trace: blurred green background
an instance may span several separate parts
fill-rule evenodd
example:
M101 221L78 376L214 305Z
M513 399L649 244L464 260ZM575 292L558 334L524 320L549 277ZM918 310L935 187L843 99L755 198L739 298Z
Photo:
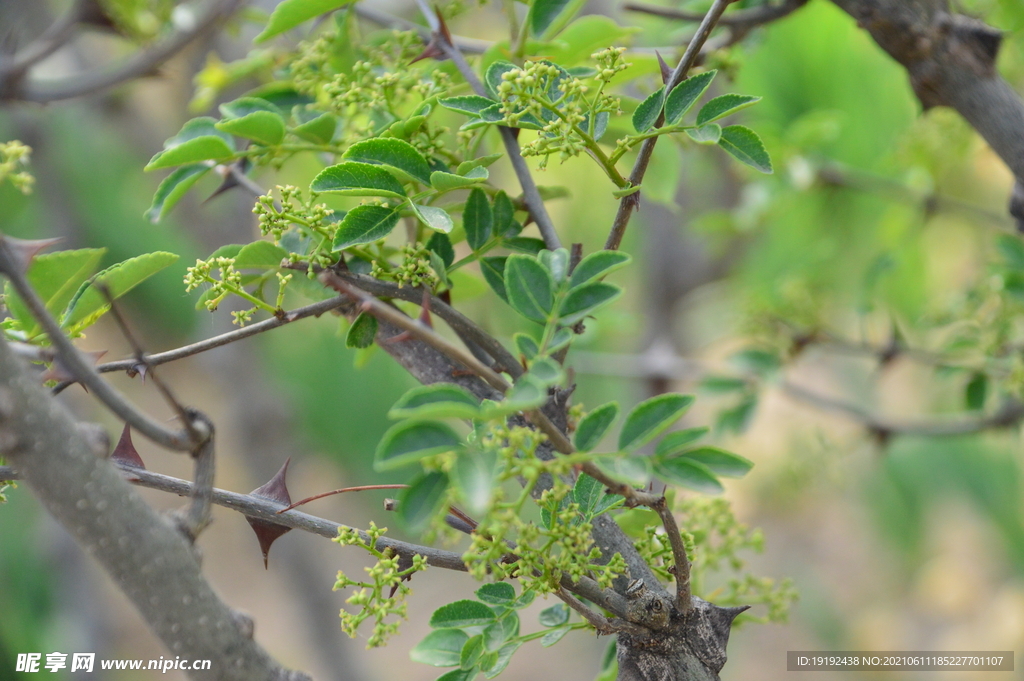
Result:
M997 236L1013 231L1004 209L1013 179L998 158L954 112L939 109L922 113L902 71L851 19L826 0L811 0L806 7L711 59L729 77L715 86L765 98L741 116L763 137L777 170L770 178L746 171L713 148L661 143L641 207L622 246L636 261L616 277L628 294L593 321L568 358L578 369L576 399L591 407L614 398L627 406L663 388L699 394L692 425L721 421L715 440L757 463L746 479L727 483L727 494L742 522L765 528L767 551L750 559L755 573L792 578L801 595L786 625L747 625L734 633L723 679L784 679L786 650L1024 650L1024 519L1019 428L956 438L894 438L883 445L852 420L793 399L780 386L783 379L899 419L963 410L964 372L942 371L904 357L883 366L870 356L811 347L751 394L705 390L691 371L644 377L634 370L640 359L675 354L714 374L736 372L726 358L753 343L776 343L780 319L798 329L816 325L854 343L885 345L895 327L912 347L944 348L950 319L983 328L985 321L970 293L998 274ZM36 190L30 197L0 185L0 232L24 238L63 236L67 247L105 246L108 264L158 248L182 254L180 261L127 296L126 310L149 350L157 352L228 329L228 312L197 312L180 282L186 266L222 245L255 236L250 198L231 192L202 203L217 183L209 177L159 225L142 218L160 178L140 169L188 117L193 77L212 51L226 61L246 54L249 29L193 46L154 78L83 100L42 106L9 104L0 110L0 140L20 139L32 146ZM346 350L336 316L296 324L160 371L189 401L213 416L226 443L217 485L242 492L262 484L290 455L292 496L385 480L369 466L389 406L412 382L385 354ZM364 652L337 632L336 612L346 596L329 592L337 568L356 573L365 562L355 551L292 533L276 544L266 573L242 519L221 511L202 543L211 580L231 603L255 615L257 637L278 659L325 679L433 679L438 671L406 660L433 608L474 588L466 576L429 573L416 579L405 632L383 651ZM17 652L95 651L108 657L155 658L164 654L126 602L23 489L0 509L0 680L32 677L13 672ZM550 204L565 242L582 242L587 253L603 244L616 205L597 169L582 157L538 173L539 184L568 186L573 198ZM502 678L593 679L606 643L578 635L550 649L522 651ZM1006 32L999 69L1018 91L1024 90L1024 7L1011 0L973 0L959 6ZM622 11L610 2L587 7L643 29L631 42L637 48L677 46L693 26ZM91 35L43 65L60 74L114 57L130 48L108 35ZM0 34L35 36L65 4L0 2ZM323 501L309 511L353 525L388 521L376 495ZM461 307L507 341L517 322L483 285ZM485 6L453 21L454 32L495 40L503 31L499 8ZM112 327L101 323L81 344L124 357L125 344ZM256 177L263 186L307 181L312 168L296 163ZM149 468L187 477L183 461L139 443ZM120 429L77 388L66 397L83 416ZM159 414L161 406L148 387L119 376L115 383ZM900 673L898 679L968 679L971 674ZM889 679L898 675L820 673L820 679ZM492 170L510 190L516 185L501 163ZM258 83L250 79L222 96L226 101ZM172 509L178 501L146 493L155 505ZM651 64L649 52L637 52L635 62ZM654 89L653 74L636 87Z

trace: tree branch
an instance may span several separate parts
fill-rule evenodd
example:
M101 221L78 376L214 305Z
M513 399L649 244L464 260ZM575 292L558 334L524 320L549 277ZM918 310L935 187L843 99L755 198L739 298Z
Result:
M683 81L695 62L704 44L728 5L736 0L715 0L679 62L666 83L665 91L669 92L679 83ZM622 198L604 249L614 250L618 249L634 210L638 208L640 199L640 191ZM652 157L654 147L659 136L646 138L642 144L629 179L631 186L641 185ZM664 114L660 113L654 127L662 125L664 121Z
M0 77L0 100L19 100L43 103L83 96L98 92L142 76L148 75L191 43L219 28L246 0L213 0L204 14L196 18L194 26L177 32L160 43L138 52L120 65L102 71L82 73L64 78L39 81L16 79L12 82L7 78Z
M194 659L209 659L213 666L208 678L236 681L275 681L307 679L306 675L284 669L252 640L252 622L223 603L202 575L196 555L184 535L133 492L116 467L102 458L105 452L94 449L66 408L53 399L0 337L0 450L58 521L102 565L171 653Z
M156 366L195 355L210 350L268 331L301 319L313 316L318 317L327 312L338 308L346 302L346 297L339 296L290 311L279 317L275 317L194 343L164 352L145 355L146 364ZM123 371L138 371L139 363L138 359L124 359L100 364L94 369L100 373ZM54 392L58 393L74 383L65 381L54 388Z
M559 238L525 160L522 156L515 132L508 127L500 126L498 128L508 155L523 191L523 199L549 250L554 250L562 246ZM425 15L432 24L434 39L447 57L452 60L456 67L477 95L487 97L487 91L458 48L452 43L445 27L441 26L438 20L429 10L425 10Z
M7 240L0 236L0 273L5 275L37 321L46 333L62 364L105 405L120 418L153 441L169 449L180 451L192 451L197 444L187 431L174 431L166 428L158 422L140 411L104 380L65 335L27 280L20 263L11 251Z
M753 28L785 17L806 4L807 0L785 0L778 4L767 4L749 9L738 11L728 16L724 16L719 19L718 24L746 32ZM621 7L626 10L672 19L690 22L700 22L705 18L704 14L636 2L628 2Z
M925 109L937 106L948 106L958 111L978 132L1007 165L1016 177L1019 187L1024 178L1024 102L996 71L996 61L1002 38L1001 32L973 18L949 12L947 3L941 0L832 0L835 4L852 16L872 36L875 42L907 70L912 88ZM1010 211L1018 220L1018 226L1024 224L1024 204L1012 197Z

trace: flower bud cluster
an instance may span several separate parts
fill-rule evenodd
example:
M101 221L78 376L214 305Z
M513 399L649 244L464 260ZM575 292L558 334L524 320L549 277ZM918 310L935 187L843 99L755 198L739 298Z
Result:
M0 144L0 183L8 179L14 187L26 195L31 193L35 179L25 168L31 155L31 148L17 140L14 140Z
M401 249L402 261L396 266L386 270L375 261L372 266L371 276L377 278L396 282L400 288L407 285L413 287L421 286L433 290L440 283L430 263L430 251L420 244L406 244Z

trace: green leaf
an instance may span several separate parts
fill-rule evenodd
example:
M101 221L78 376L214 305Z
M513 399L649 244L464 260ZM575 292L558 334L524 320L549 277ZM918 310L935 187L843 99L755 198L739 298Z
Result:
M713 122L747 108L760 101L761 97L735 94L725 94L711 100L702 107L698 114L696 122L698 126Z
M446 234L450 233L454 229L454 224L450 215L442 208L428 205L412 204L413 209L419 220L425 225L436 232Z
M447 383L437 383L414 388L406 392L395 404L388 413L390 419L414 418L448 418L471 419L478 417L480 400L462 387Z
M166 252L154 252L129 259L105 269L80 287L70 301L64 316L62 327L69 330L71 335L75 335L94 322L110 308L106 297L95 285L102 283L107 289L113 299L119 298L143 281L177 261L178 255Z
M455 669L444 674L436 679L436 681L471 681L477 673L476 669L471 670Z
M492 99L496 100L500 99L498 95L498 88L502 81L502 75L507 72L518 69L516 65L507 61L499 60L492 63L487 69L485 76L485 85Z
M586 0L534 0L530 8L530 14L527 20L530 25L530 32L534 37L549 40L558 34L582 8Z
M479 250L490 238L493 226L493 213L485 193L478 188L474 188L470 192L466 202L463 214L463 225L469 245L474 250Z
M234 257L234 267L239 270L246 269L255 269L268 270L280 268L282 260L288 257L288 252L281 247L267 241L256 241L244 246Z
M425 638L410 651L410 657L413 661L437 667L453 667L459 665L461 651L469 637L466 633L458 629L439 629L429 633Z
M575 335L571 329L563 327L563 328L558 329L551 339L548 346L548 352L552 353L556 352L573 341Z
M374 468L379 471L391 470L417 461L428 456L459 449L462 445L462 438L448 425L435 421L404 421L391 427L383 436L376 450Z
M479 116L482 111L496 104L495 100L485 97L477 95L466 95L454 97L438 99L438 103L445 108L472 116Z
M337 118L328 112L321 115L293 128L292 131L295 135L307 141L317 144L329 144L333 139L337 126Z
M654 397L638 404L627 416L619 438L619 449L624 451L635 450L648 442L669 427L685 413L694 400L692 396L671 393Z
M520 625L518 614L513 612L509 612L502 616L494 623L488 626L483 632L483 640L485 649L489 652L499 651L505 644L508 640L518 636ZM508 603L506 607L512 607L514 603ZM497 655L493 661L497 662ZM483 662L480 668L484 668Z
M727 477L739 478L744 476L754 465L752 461L741 456L716 447L705 446L683 452L680 456L696 461L702 464L715 474Z
M504 191L500 191L494 196L492 209L493 219L493 234L497 236L513 236L516 234L514 220L514 215L515 209L508 195Z
M625 455L619 453L606 456L599 456L594 461L602 471L618 480L640 487L648 485L651 474L651 457L636 455Z
M715 69L688 78L673 88L666 99L665 109L666 125L677 125L692 106L705 92L717 73Z
M565 281L567 274L569 262L569 253L567 249L561 248L552 251L545 249L538 254L538 259L551 274L557 285L560 285Z
M488 604L512 607L516 598L515 590L513 586L505 582L497 582L485 584L475 592L478 598Z
M620 409L618 402L610 402L593 410L581 419L577 427L574 437L575 446L580 451L585 452L590 451L596 447L618 417Z
M643 133L652 128L661 113L664 100L664 86L650 95L637 106L632 116L632 122L635 129L638 133Z
M501 158L505 154L499 153L494 153L464 161L458 165L456 172L459 175L465 175L476 168L481 167L488 167ZM500 195L505 192L499 192Z
M724 127L718 145L738 160L765 174L771 174L773 170L770 158L761 140L754 131L746 127L738 125Z
M201 177L211 170L211 166L203 163L196 163L177 168L161 182L155 194L151 205L144 215L151 223L158 223L167 213Z
M540 624L545 627L557 627L565 624L569 618L569 611L567 606L563 603L559 603L542 611L539 616Z
M501 402L488 404L484 402L484 417L490 419L518 412L533 409L541 406L547 401L548 395L547 386L528 373L521 376L509 391L505 399Z
M744 431L748 425L756 410L757 402L757 396L756 395L749 395L733 408L720 412L716 420L716 429L723 432L732 432L738 434Z
M686 134L694 141L701 144L718 144L721 138L722 128L716 123L709 123L696 128L690 128L686 130Z
M455 253L450 239L446 233L435 232L425 244L427 249L439 255L445 267L450 267L454 261Z
M549 318L554 302L554 282L550 273L536 258L519 254L508 256L505 266L505 286L510 305L523 316L536 322L543 323Z
M346 335L346 347L362 349L370 347L373 343L378 330L378 321L374 316L366 312L361 312L351 324Z
M465 175L458 175L442 171L435 171L430 174L429 182L434 189L440 192L445 192L472 186L486 181L489 177L489 173L486 168L478 166L470 169Z
M400 495L397 513L400 521L410 532L418 534L424 530L432 519L438 512L445 499L449 481L448 477L445 473L434 471L418 476Z
M601 250L584 257L573 271L570 280L570 287L580 286L598 277L604 276L626 265L631 261L631 257L627 254L619 251Z
M265 146L272 146L280 144L283 140L285 135L285 124L283 118L277 113L269 111L255 111L239 118L224 119L214 126L220 131L248 139Z
M485 257L480 260L480 270L485 280L488 284L502 300L509 303L504 277L505 268L507 263L507 257L502 256L498 257Z
M460 662L460 669L467 671L475 671L479 661L484 652L483 635L476 635L469 639L461 651Z
M979 410L984 407L987 395L988 381L986 374L979 372L975 372L966 386L965 391L965 405L967 409L974 410Z
M353 0L283 0L274 9L264 30L254 38L254 43L262 43L277 35L290 30L310 19L334 10L347 4Z
M731 355L729 360L741 368L756 374L761 377L765 377L779 370L782 364L780 357L774 352L756 348L749 348Z
M493 679L504 671L512 657L522 644L520 641L511 641L503 646L498 652L498 659L491 668L484 671L484 679Z
M503 245L511 250L532 255L537 255L546 248L543 240L531 237L517 237L504 238Z
M143 170L147 171L162 168L195 163L210 160L225 160L234 156L234 144L230 135L217 129L215 119L208 117L199 117L186 122L179 133L165 142L165 149L154 156Z
M709 375L702 380L699 386L703 390L710 393L719 394L748 389L748 383L745 379L733 377Z
M59 318L72 298L95 271L107 249L78 249L38 255L33 258L27 272L28 281L51 314ZM30 339L39 334L41 329L34 317L8 281L5 285L5 300L9 311Z
M659 478L671 483L676 484L701 492L712 494L719 494L725 490L720 482L707 466L695 460L684 457L677 457L664 460L655 460L655 471Z
M539 352L539 347L536 341L528 335L523 333L516 333L513 337L513 341L520 355L528 361L534 359Z
M396 138L375 138L359 142L351 146L342 156L347 160L382 165L392 168L403 174L409 179L429 186L431 179L431 169L425 157L409 143Z
M554 645L560 641L571 629L568 627L560 627L547 632L541 639L541 643L542 647L549 647Z
M706 435L710 429L706 427L694 427L669 433L658 443L655 449L655 456L664 457L678 453L694 442Z
M432 628L439 629L447 628L458 629L474 626L486 626L496 619L495 614L491 608L479 601L466 599L447 604L438 609L432 614L429 623Z
M352 196L378 196L404 198L406 193L402 185L390 172L379 166L366 163L349 161L325 168L316 176L310 185L310 192L329 193Z
M572 325L594 312L598 308L617 298L623 292L620 287L604 282L592 282L572 289L563 301L559 311L559 319L562 324Z
M998 236L996 243L997 248L1008 266L1014 269L1020 270L1024 270L1024 241L1017 235L1002 234Z
M572 500L579 505L580 511L588 520L593 514L602 499L606 494L606 489L604 485L595 479L588 475L581 473L578 477L574 485L572 492Z
M336 251L355 245L369 243L385 237L391 232L399 220L400 214L397 209L374 205L360 205L348 212L342 220L336 233L332 249Z

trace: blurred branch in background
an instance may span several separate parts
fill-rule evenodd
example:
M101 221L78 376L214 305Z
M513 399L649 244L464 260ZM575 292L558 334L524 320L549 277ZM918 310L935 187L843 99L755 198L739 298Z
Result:
M215 31L244 4L246 0L210 0L205 10L197 16L190 17L190 24L151 46L142 49L121 63L109 68L53 79L35 79L31 77L32 67L64 46L74 37L73 31L84 15L84 6L90 4L90 0L77 0L72 9L33 43L12 57L0 58L0 101L25 101L43 103L79 97L102 91L140 77L152 75L157 68L180 52L194 41Z

